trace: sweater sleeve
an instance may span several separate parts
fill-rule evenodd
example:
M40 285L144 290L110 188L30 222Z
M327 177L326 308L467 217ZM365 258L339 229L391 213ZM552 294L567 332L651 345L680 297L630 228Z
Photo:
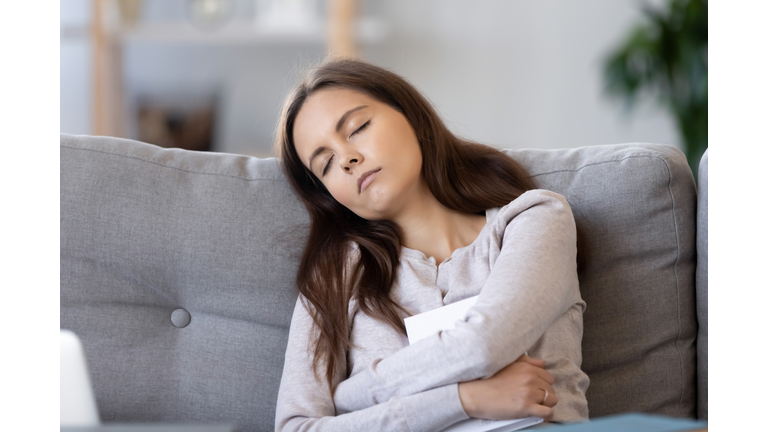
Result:
M475 305L468 311L464 321L457 322L456 328L433 335L373 363L363 372L340 384L335 395L337 404L357 409L378 404L394 397L404 397L455 383L490 377L515 360L534 344L552 324L580 299L576 266L576 226L570 207L563 196L549 191L537 190L527 192L501 210L493 223L505 223L501 249Z
M294 311L285 358L284 368L277 400L275 431L356 431L365 430L398 431L438 431L467 417L459 401L457 384L448 385L404 397L393 397L384 403L351 412L336 408L326 382L316 379L312 366L312 351L311 336L314 322L299 298Z

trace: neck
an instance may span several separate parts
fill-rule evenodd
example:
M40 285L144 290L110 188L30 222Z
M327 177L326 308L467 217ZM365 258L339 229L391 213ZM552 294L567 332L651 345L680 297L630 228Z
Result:
M402 211L393 220L400 227L403 238L403 246L420 251L428 257L434 257L437 265L449 257L456 249L467 246L475 240L485 224L485 216L458 212L445 207L435 198L424 184L423 188L427 192L420 194L419 200L412 200L410 205Z

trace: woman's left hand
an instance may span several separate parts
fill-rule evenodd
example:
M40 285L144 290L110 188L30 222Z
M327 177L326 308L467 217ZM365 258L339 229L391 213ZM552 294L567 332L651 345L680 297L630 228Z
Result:
M554 377L544 369L544 361L531 358L524 354L516 361L507 366L488 379L459 383L459 393L461 401L466 413L471 417L490 419L512 419L533 416L540 417L547 421L551 420L553 415L553 407L559 402L553 386Z

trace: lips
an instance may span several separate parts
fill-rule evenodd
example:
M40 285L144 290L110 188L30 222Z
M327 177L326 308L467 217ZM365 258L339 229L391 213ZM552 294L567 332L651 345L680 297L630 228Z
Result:
M367 171L361 175L358 179L358 190L360 194L372 181L375 176L376 172L377 174L382 168L378 168L376 169Z

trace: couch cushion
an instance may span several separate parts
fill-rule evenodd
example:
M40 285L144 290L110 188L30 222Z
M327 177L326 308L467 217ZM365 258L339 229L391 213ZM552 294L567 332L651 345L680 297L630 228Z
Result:
M573 210L579 232L580 288L587 307L584 317L583 369L592 379L587 394L591 418L631 410L683 417L696 417L696 316L694 282L696 263L696 193L692 175L683 153L671 147L647 144L625 144L562 150L507 150L509 154L524 165L540 187L555 191L566 196Z
M61 135L61 239L61 328L75 331L83 341L103 422L201 421L237 424L244 430L273 430L276 398L291 315L296 298L295 275L309 217L280 172L276 161L224 154L190 152L112 138Z

